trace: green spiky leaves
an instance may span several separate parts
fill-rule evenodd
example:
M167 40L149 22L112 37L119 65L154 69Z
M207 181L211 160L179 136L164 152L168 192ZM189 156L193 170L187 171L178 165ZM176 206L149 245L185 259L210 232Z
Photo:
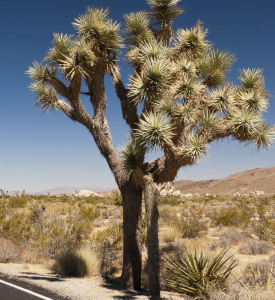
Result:
M156 150L159 146L162 150L167 146L171 146L171 142L173 135L173 129L170 123L169 119L166 115L158 113L149 113L144 115L144 119L140 119L139 127L135 133L136 136L139 140L141 144L146 145L149 150Z
M58 99L57 98L56 93L53 87L49 86L46 84L42 82L35 82L30 84L30 89L35 95L37 99L36 104L36 105L40 107L42 111L48 111L55 108L55 105Z
M257 128L257 132L255 133L254 142L254 146L257 151L259 151L261 148L266 149L270 148L274 145L275 141L275 128L274 126L272 127L267 124L263 124Z
M81 15L72 23L78 32L80 38L84 39L86 43L90 43L93 47L95 51L102 51L117 52L117 50L120 46L120 43L122 40L119 34L120 24L112 21L109 17L109 11L108 9L88 7L85 14Z
M258 128L262 121L261 117L252 113L247 111L240 110L233 113L232 122L233 134L238 140L242 141L253 140L257 132L257 128Z
M249 69L244 69L240 71L239 80L240 83L242 87L243 87L246 89L257 89L263 85L264 84L263 71L264 70L258 69L251 69L247 68Z
M126 41L131 45L133 45L137 46L141 43L145 41L147 41L152 37L152 33L149 29L149 20L148 15L145 11L140 11L138 12L126 14L124 15L125 23L125 28L124 32L127 36Z
M166 41L170 38L173 31L172 32L172 27L173 19L175 18L184 12L183 9L178 6L179 1L181 0L147 0L147 3L150 5L151 9L150 16L152 20L154 20L156 25L160 26L161 31L160 32L160 37L161 39Z
M139 47L135 47L133 48L129 51L127 56L134 66L141 66L145 63L151 60L167 60L169 59L169 55L172 51L162 43L155 40L156 39L151 39L150 41L141 43Z
M210 132L216 132L218 127L218 115L215 113L211 113L210 111L206 110L205 110L200 117L198 123L200 129L209 133Z
M203 298L210 299L209 291L212 289L221 289L232 271L236 266L235 260L230 262L231 256L225 257L229 249L225 249L210 259L206 258L202 252L200 255L195 252L195 254L188 252L181 257L174 257L168 254L164 259L164 264L163 266L166 271L166 275L164 279L165 283L173 290L195 296L195 299L201 299Z
M60 64L60 62L64 60L64 58L70 55L70 48L72 44L72 41L73 35L54 33L53 36L54 36L53 41L53 46L49 51L46 57L45 56L45 60L49 61L53 64Z
M127 144L123 144L119 149L119 154L123 162L124 169L128 172L130 173L135 170L142 165L144 158L144 146L143 146L139 143L138 139L129 138L129 140Z
M222 86L216 89L215 89L210 93L209 98L208 107L210 111L215 112L221 112L226 113L230 110L233 105L234 99L234 91L229 83L228 85Z
M31 83L29 87L32 92L34 92L35 96L37 100L36 105L41 107L41 110L46 111L53 109L56 102L57 98L55 90L51 87L47 85L47 79L55 75L57 71L56 69L50 66L43 66L43 64L35 61L33 64L26 72L30 79Z
M136 102L140 104L145 100L148 100L149 102L153 102L159 99L169 84L170 72L169 67L165 61L160 60L156 60L150 59L144 64L143 69L141 75L135 74L131 78L129 86L129 96Z
M201 22L198 22L196 26L194 28L190 29L180 29L177 31L176 38L176 49L177 53L182 54L188 57L193 58L197 58L201 56L202 56L209 46L209 42L205 39L207 35L208 31L204 29Z
M227 51L221 50L212 50L204 56L199 60L198 67L200 73L203 79L205 84L210 87L217 86L221 85L225 81L226 75L229 72L232 65L235 61L235 56Z
M181 155L183 158L188 160L188 163L194 164L195 163L207 156L207 150L209 147L207 143L207 142L197 135L195 135L191 134L187 139L184 145L182 150Z
M205 85L204 85L199 81L195 79L191 78L182 77L175 85L176 94L175 92L176 97L180 99L184 99L186 101L203 93L205 89Z

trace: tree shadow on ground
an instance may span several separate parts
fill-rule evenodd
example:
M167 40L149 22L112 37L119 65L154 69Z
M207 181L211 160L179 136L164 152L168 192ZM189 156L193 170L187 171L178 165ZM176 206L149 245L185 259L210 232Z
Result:
M143 291L127 290L124 288L123 287L119 281L114 279L104 278L104 283L102 284L102 288L103 287L110 290L121 292L126 295L114 295L113 298L115 299L128 300L132 300L137 299L138 296L147 296L149 300L149 297L148 292L145 290Z
M18 278L30 279L35 280L45 280L51 282L60 282L65 281L58 277L53 277L56 275L50 276L41 276L41 274L30 272L21 272L21 274L27 274L25 275L18 276Z

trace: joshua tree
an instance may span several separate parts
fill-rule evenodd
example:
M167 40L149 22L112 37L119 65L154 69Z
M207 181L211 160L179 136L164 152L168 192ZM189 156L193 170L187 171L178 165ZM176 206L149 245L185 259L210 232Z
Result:
M31 80L30 88L35 94L37 103L43 110L58 109L64 112L70 119L83 125L89 130L112 172L123 197L124 252L122 280L126 285L132 277L134 288L139 289L141 285L141 240L140 229L142 194L145 202L148 238L148 270L150 295L158 299L160 294L159 272L158 215L158 185L175 179L179 169L196 163L205 156L210 143L230 136L245 144L254 143L257 149L270 147L274 140L275 129L263 122L262 115L267 109L269 95L265 88L263 73L260 69L248 69L240 71L238 84L227 82L226 77L235 59L234 55L226 51L217 49L206 39L208 32L199 20L193 28L173 30L173 19L184 12L178 5L181 0L147 0L152 10L148 13L143 11L126 14L124 27L110 19L108 9L90 7L73 22L77 36L55 33L52 47L45 58L46 64L34 62L27 72ZM129 135L128 142L122 146L119 152L114 149L108 123L106 117L106 107L107 103L104 78L106 74L111 75L114 88L121 105L122 115L129 127ZM118 62L123 53L133 69L128 88L122 82ZM81 100L80 95L89 97L93 110L93 116L89 115ZM160 157L151 161L146 161L146 153L159 149Z

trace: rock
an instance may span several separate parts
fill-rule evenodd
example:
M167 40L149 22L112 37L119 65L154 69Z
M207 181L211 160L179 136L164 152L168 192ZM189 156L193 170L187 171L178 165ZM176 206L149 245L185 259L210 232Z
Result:
M196 193L193 195L196 197L200 197L200 194Z
M265 195L265 193L266 192L257 190L255 191L251 191L250 190L249 195L253 195L258 196Z
M208 196L206 197L211 196L213 195L209 193L205 193L204 196Z
M263 191L255 191L255 194L256 196L265 195L265 192Z
M178 190L176 191L174 191L172 195L175 196L180 196L181 194L182 193Z
M81 190L81 191L71 194L76 197L86 197L93 196L102 197L102 196L94 192L87 190Z
M232 195L235 197L240 197L241 196L239 192L237 192Z
M169 192L165 189L164 189L160 191L160 195L163 196L169 195L168 194Z
M170 193L168 194L173 194L174 190L170 188L168 192Z
M193 197L193 194L189 193L185 194L182 194L181 197L184 198L189 198Z

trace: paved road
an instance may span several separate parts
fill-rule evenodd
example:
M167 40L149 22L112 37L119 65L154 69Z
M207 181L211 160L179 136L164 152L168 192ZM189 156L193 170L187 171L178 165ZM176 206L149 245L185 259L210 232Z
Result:
M46 300L64 300L64 298L59 297L54 294L39 288L31 285L24 282L21 282L14 280L9 279L0 275L0 300L37 300L41 299Z

